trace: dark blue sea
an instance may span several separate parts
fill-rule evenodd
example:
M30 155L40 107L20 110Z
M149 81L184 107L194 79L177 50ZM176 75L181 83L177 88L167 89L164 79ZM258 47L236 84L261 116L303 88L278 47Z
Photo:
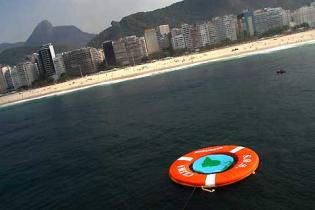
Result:
M256 175L236 184L218 189L213 193L196 190L187 204L186 209L232 210L237 209L285 209L310 210L315 209L315 44L301 47L221 62L200 65L187 69L106 86L100 86L68 94L0 108L0 209L16 210L27 209L125 209L164 210L183 209L193 189L177 185L168 178L168 170L173 161L190 151L209 146L229 144L240 145L252 148L260 155L261 163ZM285 69L288 73L281 75L275 74L278 69Z

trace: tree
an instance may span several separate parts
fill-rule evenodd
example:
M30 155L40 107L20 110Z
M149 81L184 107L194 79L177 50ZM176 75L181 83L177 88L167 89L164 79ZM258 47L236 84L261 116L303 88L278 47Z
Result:
M65 73L62 73L60 76L60 77L57 82L60 83L62 83L67 81L71 78Z
M262 37L264 37L276 35L281 34L288 30L289 30L289 26L282 26L284 27L279 27L271 29L264 33L263 33Z

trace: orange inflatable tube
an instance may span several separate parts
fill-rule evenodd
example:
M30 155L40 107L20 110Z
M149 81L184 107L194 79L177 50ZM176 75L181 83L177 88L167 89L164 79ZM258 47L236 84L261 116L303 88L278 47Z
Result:
M214 188L232 184L242 180L254 173L258 167L259 163L259 157L253 150L240 146L225 145L227 146L217 146L200 149L187 154L176 160L171 166L169 170L169 177L175 182L182 185L194 187Z

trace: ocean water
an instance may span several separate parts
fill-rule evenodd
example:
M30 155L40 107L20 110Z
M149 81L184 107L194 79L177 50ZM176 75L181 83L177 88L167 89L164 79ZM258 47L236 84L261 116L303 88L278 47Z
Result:
M215 63L205 64L187 69L106 86L99 86L65 95L57 96L6 107L0 108L0 209L177 209L183 209L193 189L180 186L172 182L168 176L168 169L172 162L184 154L199 148L216 145L233 144L252 148L260 155L261 163L256 175L234 185L217 189L215 193L209 193L196 189L185 209L314 209L315 175L315 44L302 47ZM282 67L288 73L277 76L276 71Z

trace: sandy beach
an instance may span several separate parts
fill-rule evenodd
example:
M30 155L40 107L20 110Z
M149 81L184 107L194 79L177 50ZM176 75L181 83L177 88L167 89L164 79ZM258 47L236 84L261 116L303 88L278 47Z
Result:
M33 89L0 97L0 105L19 103L27 101L55 95L63 94L74 91L99 85L111 84L131 79L139 78L170 71L178 70L187 67L204 63L223 60L241 56L245 56L257 53L264 53L265 50L279 50L299 46L301 45L315 42L315 30L308 31L284 36L279 36L248 43L236 45L219 49L215 49L207 52L198 53L179 57L163 59L161 60L146 64L119 69L112 71L102 72L62 83L36 89Z

